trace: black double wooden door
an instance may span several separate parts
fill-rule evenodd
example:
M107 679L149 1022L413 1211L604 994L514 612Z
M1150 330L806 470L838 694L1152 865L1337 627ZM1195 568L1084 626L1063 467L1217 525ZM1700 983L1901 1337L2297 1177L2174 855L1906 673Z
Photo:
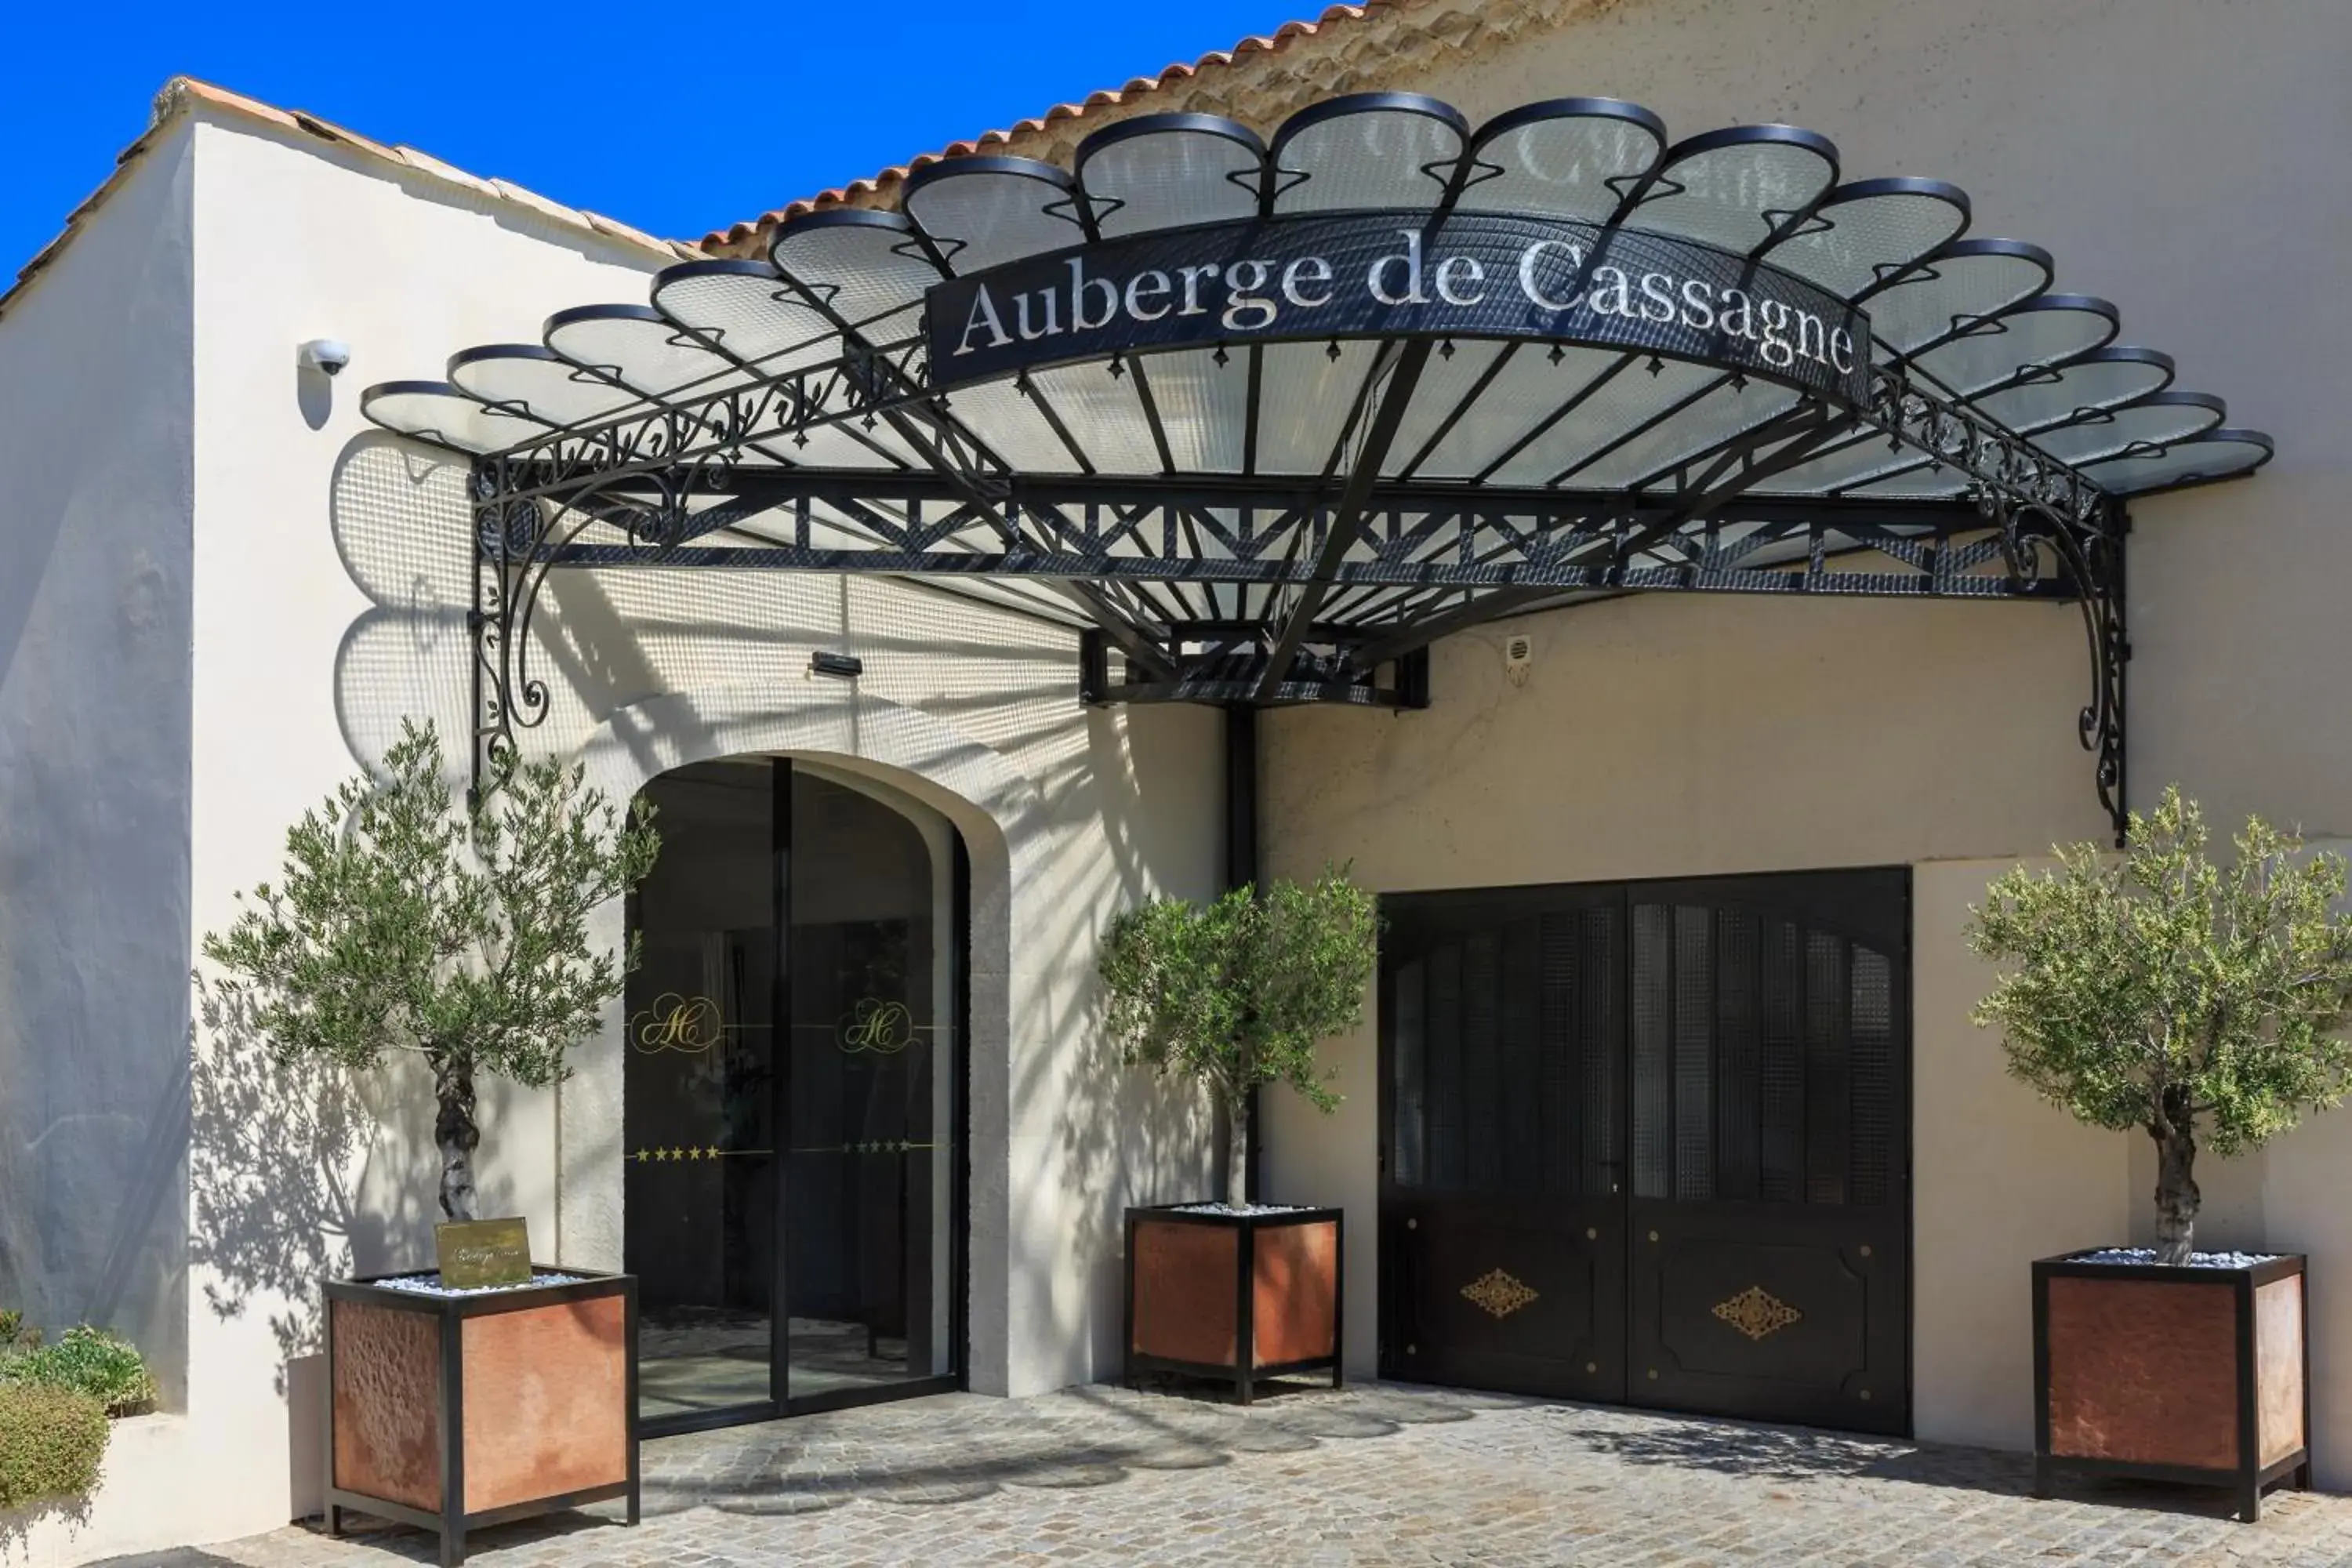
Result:
M1908 873L1899 869L1401 895L1382 900L1381 1362L1385 1376L1899 1435L1908 1431L1909 1117Z

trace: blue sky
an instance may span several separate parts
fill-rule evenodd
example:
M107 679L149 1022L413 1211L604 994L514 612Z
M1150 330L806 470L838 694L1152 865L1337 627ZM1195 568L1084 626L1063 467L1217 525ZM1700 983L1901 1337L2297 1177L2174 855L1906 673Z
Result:
M59 229L68 212L107 176L116 153L143 130L152 93L173 74L191 74L286 108L299 108L381 141L411 144L472 173L506 178L565 203L597 210L666 237L688 237L1123 81L1318 11L1324 0L1182 0L1153 5L1041 0L724 0L534 6L494 1L379 0L360 5L68 1L24 5L10 17L0 82L0 286Z

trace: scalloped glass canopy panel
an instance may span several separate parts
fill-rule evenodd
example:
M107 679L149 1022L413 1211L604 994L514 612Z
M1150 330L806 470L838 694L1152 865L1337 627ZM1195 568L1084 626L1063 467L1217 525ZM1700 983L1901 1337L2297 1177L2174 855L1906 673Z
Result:
M541 324L535 341L461 348L437 378L386 382L363 395L366 416L396 433L471 456L543 447L648 416L673 415L690 436L730 398L791 376L818 397L847 395L808 374L876 348L902 348L919 396L927 383L918 353L926 290L942 279L1030 257L1213 223L1370 211L1431 224L1454 211L1604 226L1694 241L1792 274L1867 314L1875 361L2014 434L2122 497L2251 472L2272 455L2267 437L2230 426L2220 397L2176 389L2170 359L2124 341L2121 310L2096 296L2055 291L2053 258L2026 241L1970 237L1967 195L1932 179L1849 177L1827 139L1788 126L1730 127L1676 142L1653 112L1616 100L1572 99L1527 105L1475 128L1447 104L1410 94L1365 94L1310 105L1264 141L1240 123L1202 114L1155 115L1115 123L1082 143L1069 167L997 155L946 159L907 179L901 212L833 208L782 226L766 259L689 261L655 275L646 302L583 303ZM1143 351L957 388L939 410L1007 471L1043 475L1311 479L1346 472L1354 410L1379 373L1377 342L1255 342L1241 331L1223 343ZM1706 364L1576 343L1448 339L1415 386L1381 477L1418 482L1604 491L1640 499L1791 411L1791 388ZM1855 431L1756 484L1757 496L1958 500L1968 478L1875 432ZM922 470L926 457L892 422L843 419L742 447L741 461L857 474Z

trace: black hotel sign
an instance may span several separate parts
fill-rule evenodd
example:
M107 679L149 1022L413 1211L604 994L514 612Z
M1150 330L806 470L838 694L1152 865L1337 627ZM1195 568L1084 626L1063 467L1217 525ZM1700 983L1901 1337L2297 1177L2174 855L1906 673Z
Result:
M1107 358L1115 353L1213 344L1413 335L1538 340L1661 354L1759 375L1851 405L1867 399L1868 317L1834 295L1794 275L1696 241L1643 231L1514 214L1461 213L1432 226L1425 213L1397 211L1287 217L1151 232L1020 260L938 284L929 291L926 321L932 384L948 388L1035 367Z

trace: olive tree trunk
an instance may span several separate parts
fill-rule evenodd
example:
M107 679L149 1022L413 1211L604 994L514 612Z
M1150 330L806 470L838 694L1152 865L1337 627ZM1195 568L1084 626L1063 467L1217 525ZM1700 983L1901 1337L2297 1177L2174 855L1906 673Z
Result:
M470 1061L436 1056L434 1067L437 1106L435 1134L440 1159L439 1205L446 1219L454 1222L472 1221L477 1217L474 1154L480 1140L476 1116L476 1091Z
M1249 1106L1255 1079L1253 1049L1246 1033L1236 1042L1237 1047L1231 1071L1223 1079L1218 1100L1225 1130L1225 1162L1223 1202L1237 1206L1247 1202L1248 1142Z
M1239 1205L1246 1202L1248 1158L1247 1098L1245 1094L1221 1099L1222 1118L1225 1125L1225 1163L1223 1200L1229 1205Z
M2167 1107L2181 1113L2167 1115L2149 1129L2158 1147L2158 1170L2155 1196L2158 1210L2156 1263L2184 1267L2190 1260L2195 1219L2202 1198L2191 1173L2197 1149L2192 1117L2184 1108Z

